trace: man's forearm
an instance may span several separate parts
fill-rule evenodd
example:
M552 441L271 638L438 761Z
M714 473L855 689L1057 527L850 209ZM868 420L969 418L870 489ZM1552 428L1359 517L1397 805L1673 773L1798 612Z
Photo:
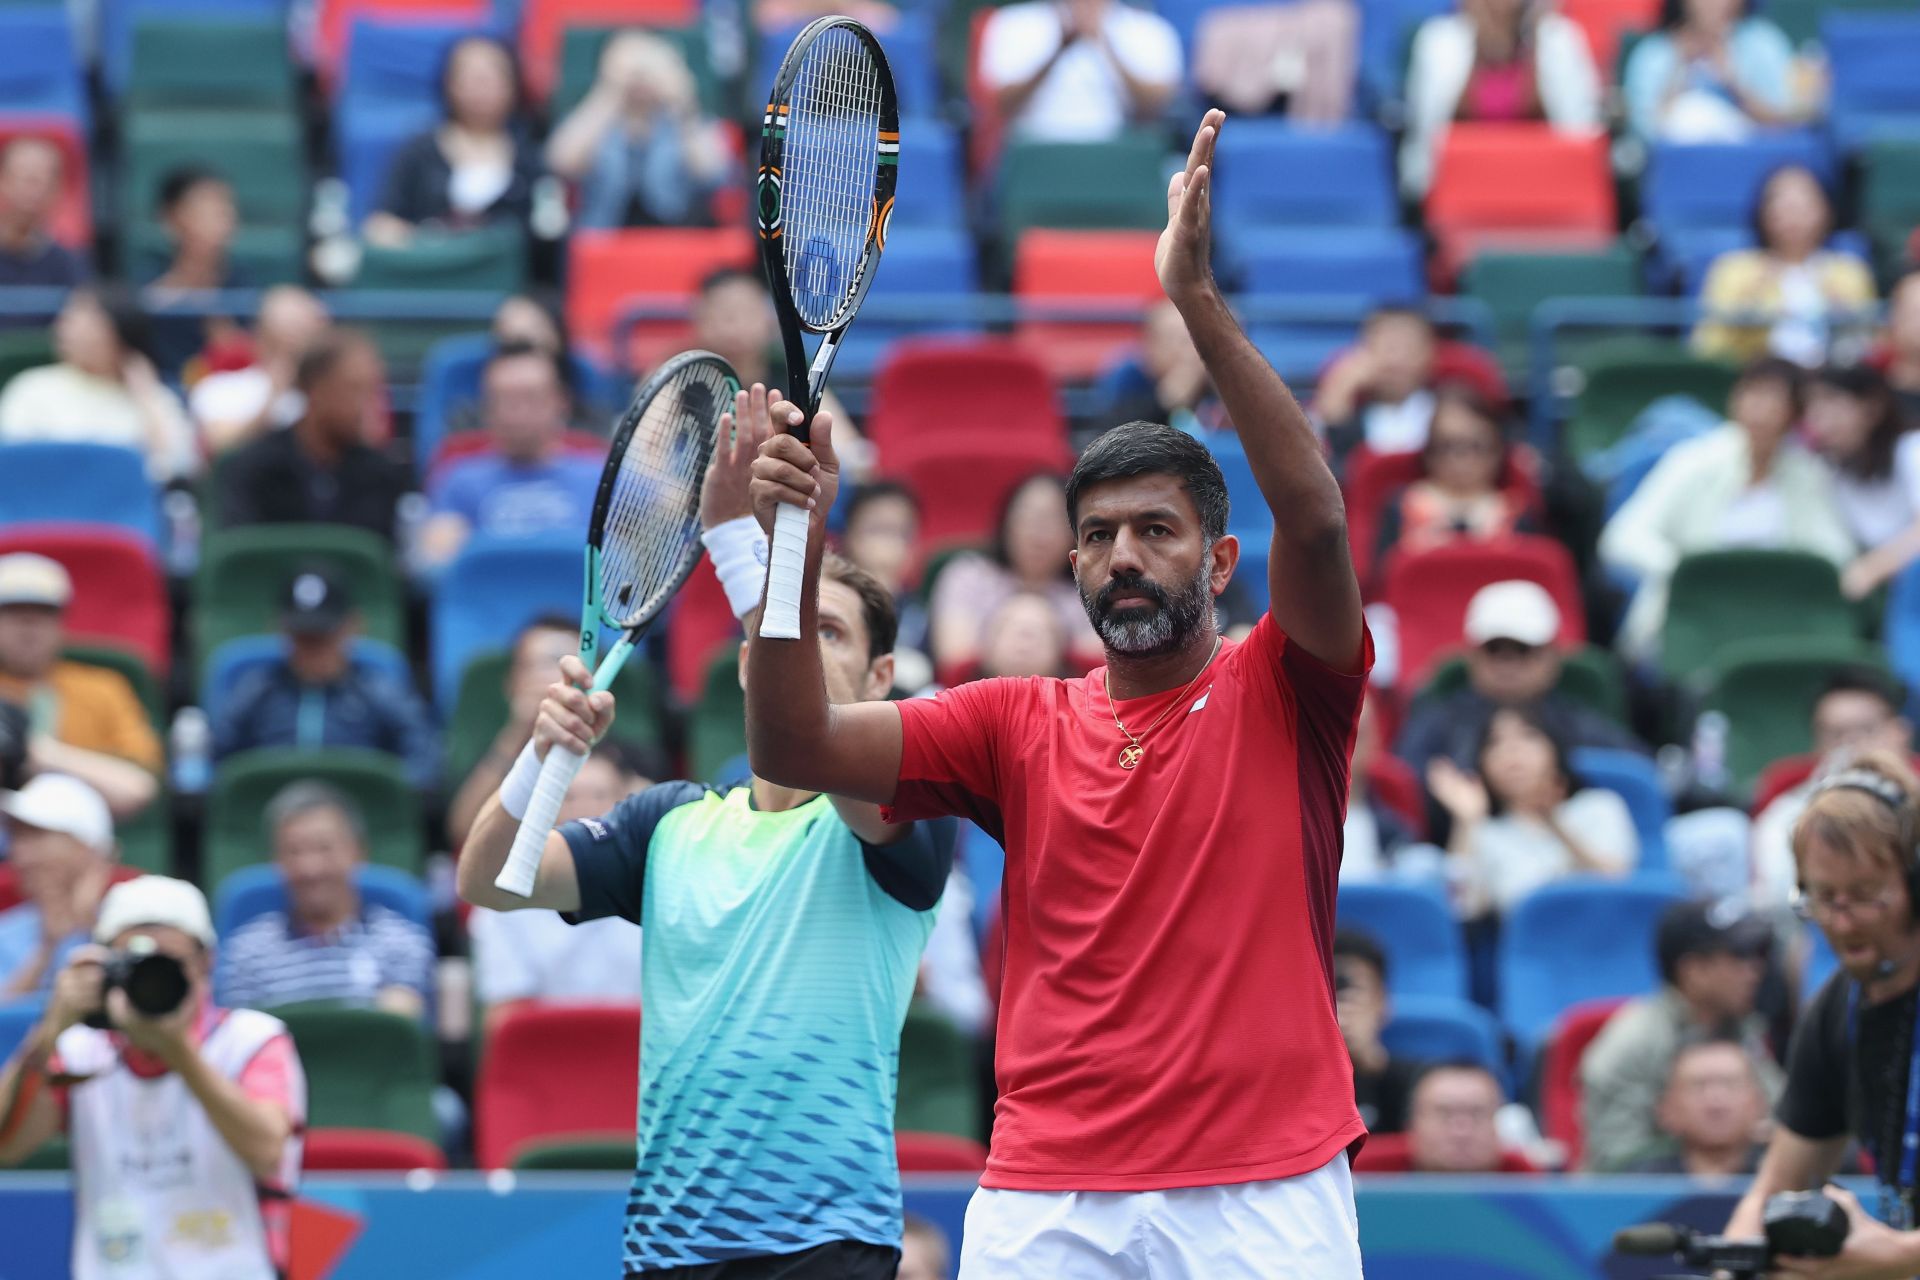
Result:
M759 640L759 629L765 610L752 617L746 696L749 761L754 774L778 785L817 789L805 767L806 753L828 737L831 711L826 694L818 640L818 594L823 550L820 532L814 529L809 539L800 594L800 636L794 640Z
M215 1071L193 1046L188 1048L173 1065L224 1141L257 1179L267 1181L277 1176L292 1130L291 1119L281 1107L266 1101L248 1097L235 1082Z
M104 753L72 746L47 737L34 739L30 759L36 770L71 774L86 782L99 792L116 818L125 818L145 808L155 797L159 785L154 775L139 765Z
M54 1050L55 1037L49 1034L44 1023L38 1023L11 1058L0 1066L0 1164L10 1164L28 1155L27 1144L21 1140L33 1089L37 1087Z
M496 790L484 801L461 850L456 873L457 889L461 898L473 905L504 911L528 906L527 900L496 888L494 881L504 866L520 824L504 811Z

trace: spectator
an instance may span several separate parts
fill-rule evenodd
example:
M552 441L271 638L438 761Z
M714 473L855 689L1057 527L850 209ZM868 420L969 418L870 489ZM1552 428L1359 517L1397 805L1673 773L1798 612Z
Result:
M1539 531L1526 498L1501 484L1513 466L1501 418L1488 402L1464 386L1448 385L1437 394L1428 438L1422 448L1422 474L1383 508L1375 564L1382 564L1396 549L1416 553L1460 540L1489 541L1524 531Z
M1644 140L1677 143L1729 143L1747 140L1760 128L1797 124L1817 116L1821 103L1797 83L1792 48L1784 32L1766 18L1750 16L1748 0L1665 0L1658 30L1636 43L1624 67L1623 94L1629 130Z
M1677 1051L1655 1115L1660 1131L1673 1148L1668 1152L1649 1155L1628 1165L1626 1172L1653 1174L1683 1174L1697 1178L1728 1178L1755 1174L1765 1145L1756 1138L1766 1125L1769 1103L1755 1059L1737 1039L1706 1039L1682 1044Z
M1164 299L1149 308L1143 321L1141 346L1108 371L1095 389L1100 401L1095 414L1102 428L1133 420L1161 421L1184 429L1229 427L1215 390L1176 306Z
M1708 314L1696 327L1692 344L1701 355L1747 360L1770 352L1808 367L1827 360L1835 328L1874 304L1877 296L1869 266L1852 253L1823 248L1835 224L1831 202L1817 175L1801 165L1785 165L1768 177L1757 198L1752 222L1756 248L1732 250L1713 260L1699 297Z
M1374 311L1366 321L1359 343L1333 360L1318 383L1311 412L1325 430L1336 460L1342 460L1360 444L1379 455L1419 451L1427 440L1436 404L1432 390L1438 342L1432 324L1423 313L1409 308L1387 307Z
M491 1029L508 1010L527 1001L603 1001L636 1002L640 999L641 935L637 925L611 916L572 925L552 912L501 912L475 907L467 923L472 945L475 990ZM626 751L614 740L598 743L569 789L558 819L559 823L607 813L630 794L653 784L655 778L637 773Z
M903 649L922 656L927 646L928 612L913 587L919 559L920 504L910 488L896 481L877 481L859 486L846 506L841 549L850 560L870 574L893 595L900 622L896 646L896 687L917 687L927 682L898 673L899 659Z
M1909 422L1920 421L1920 270L1912 270L1898 280L1890 291L1887 310L1886 349L1886 368L1888 379Z
M75 952L59 976L40 1022L0 1075L0 1164L16 1164L64 1129L70 1134L74 1192L72 1274L265 1278L289 1273L294 1190L301 1166L307 1089L298 1054L284 1023L251 1009L216 1007L209 984L215 938L205 897L189 882L146 875L111 889L102 904L92 946ZM134 1010L124 994L105 991L101 964L110 950L168 957L186 981L174 1011L149 1017ZM109 1030L82 1023L103 1017Z
M903 1217L902 1256L895 1280L951 1280L951 1247L944 1232L930 1221L912 1212L906 1212Z
M0 1004L48 991L76 947L84 945L91 936L98 907L111 879L114 836L111 815L99 793L76 778L43 772L18 791L0 793L0 810L8 837L8 859L16 874L24 901L0 913Z
M409 683L353 661L352 646L360 631L360 617L347 584L322 567L296 571L284 588L279 624L286 642L286 656L246 676L226 700L212 729L215 759L262 747L355 748L386 752L398 757L409 783L419 791L431 791L438 782L439 756L431 715Z
M1411 1168L1414 1172L1473 1174L1532 1171L1523 1159L1502 1149L1497 1126L1498 1115L1506 1100L1503 1087L1490 1071L1477 1063L1439 1063L1427 1068L1416 1080L1409 1109L1408 1148Z
M1611 570L1640 582L1619 635L1622 650L1645 661L1654 658L1666 614L1669 579L1678 563L1690 554L1744 547L1808 551L1843 566L1854 558L1854 546L1823 466L1790 435L1802 411L1802 372L1789 361L1769 356L1749 365L1735 384L1730 399L1731 422L1671 448L1605 526L1599 544L1600 559Z
M565 443L568 415L567 382L558 358L529 344L501 346L486 364L482 379L483 416L491 447L482 453L456 458L437 468L428 485L434 513L422 534L421 549L424 566L434 570L451 561L474 533L502 537L523 537L549 533L572 533L584 538L600 478L602 459L567 451Z
M362 528L388 539L394 537L396 505L404 488L404 471L366 443L381 412L384 374L378 351L368 339L354 330L333 328L300 357L293 382L305 401L303 413L286 431L271 432L237 452L219 474L219 508L224 526L262 523L330 523Z
M608 40L601 55L598 76L588 94L555 128L544 151L549 169L579 186L575 226L591 229L660 225L705 225L712 221L709 199L728 176L730 149L717 122L702 113L695 77L679 51L662 37L644 30L625 30Z
M1046 596L1024 589L1002 601L985 622L982 633L978 673L983 677L1014 676L1061 677L1067 673L1066 637L1058 611Z
M1857 666L1836 670L1813 703L1810 720L1811 746L1818 763L1805 781L1778 794L1756 817L1752 833L1752 878L1756 900L1769 905L1785 907L1796 898L1800 884L1791 846L1792 834L1820 778L1862 751L1883 750L1910 759L1914 748L1914 726L1904 713L1907 693L1897 680L1875 667Z
M255 327L253 362L245 367L208 374L194 384L187 401L208 453L222 455L267 433L288 426L304 413L305 400L294 384L300 356L317 343L331 322L324 305L312 294L297 286L283 285L268 289L262 297Z
M239 219L232 186L211 169L189 165L168 173L161 183L157 214L174 251L171 260L150 282L147 297L153 305L189 299L196 293L245 287L249 281L233 265L230 254ZM153 357L164 375L175 379L210 343L233 334L237 326L228 318L161 314L151 322Z
M948 563L931 586L930 623L934 661L941 671L973 667L980 660L986 622L1006 599L1023 590L1037 592L1051 601L1068 637L1069 654L1076 660L1095 665L1101 650L1073 580L1068 556L1074 540L1066 518L1064 483L1057 475L1038 473L1015 488L1003 504L991 553L960 555Z
M1563 667L1558 639L1562 617L1550 594L1535 582L1514 580L1484 586L1470 601L1463 628L1467 685L1454 693L1416 701L1402 730L1396 754L1422 774L1434 758L1443 757L1462 767L1470 767L1493 712L1504 707L1526 708L1554 722L1572 748L1602 747L1645 752L1646 748L1630 732L1607 717L1576 702L1557 690Z
M979 72L1000 113L1019 138L1053 142L1095 142L1116 139L1132 126L1153 123L1179 86L1184 69L1179 37L1172 25L1155 13L1112 0L1028 0L993 11L982 36Z
M1638 838L1628 807L1616 793L1598 788L1582 788L1568 761L1568 748L1546 718L1534 710L1509 707L1496 710L1488 721L1472 772L1465 772L1444 757L1435 757L1426 770L1429 790L1452 820L1448 851L1459 890L1456 906L1467 920L1506 913L1530 892L1565 877L1584 873L1620 879L1631 872L1639 856Z
M743 387L757 383L785 390L777 316L758 270L743 266L719 268L703 278L692 308L690 347L709 350L727 360L737 373Z
M1341 883L1372 881L1388 877L1399 852L1414 842L1414 833L1404 818L1372 792L1369 776L1380 750L1380 728L1372 697L1363 702L1350 764L1347 803L1343 828L1343 854L1338 875Z
M1202 10L1194 30L1190 77L1203 100L1234 115L1257 115L1282 112L1294 124L1325 127L1349 120L1355 87L1361 10L1352 0L1298 0L1285 5L1225 5Z
M90 273L83 257L50 237L49 224L60 199L65 179L65 161L57 145L45 138L15 137L0 147L0 286L70 287L84 282ZM0 328L39 323L30 316L0 318Z
M1831 365L1814 374L1809 391L1805 424L1811 441L1831 468L1837 500L1848 527L1864 553L1848 565L1841 575L1842 588L1851 599L1865 598L1920 556L1920 434L1913 434L1884 375L1870 366Z
M510 47L496 37L475 34L462 37L448 52L440 79L443 113L442 123L405 143L394 156L379 209L369 215L363 232L371 243L389 246L405 245L421 230L460 231L498 222L527 226L540 159L520 120L521 94L517 65Z
M489 330L495 344L502 347L517 344L529 345L562 359L570 359L570 348L561 319L548 305L530 294L517 294L505 298L494 311Z
M381 904L363 901L354 877L365 861L366 833L362 816L350 798L324 782L296 782L282 789L266 806L265 823L286 896L286 907L254 917L235 929L220 957L218 986L228 1005L269 1009L313 1000L382 1009L410 1017L424 1017L435 965L434 944L425 926Z
M1392 1016L1386 953L1370 935L1342 928L1335 933L1333 944L1334 984L1338 1022L1352 1062L1357 1108L1370 1133L1399 1133L1406 1129L1413 1089L1424 1068L1420 1062L1391 1056L1380 1035Z
M1760 1071L1768 1096L1777 1099L1784 1080L1766 1045L1764 1018L1756 1013L1756 998L1772 939L1767 924L1726 904L1682 902L1669 909L1657 928L1656 949L1662 985L1657 992L1632 1000L1617 1011L1586 1050L1580 1064L1587 1166L1598 1171L1620 1170L1639 1159L1673 1152L1672 1144L1662 1145L1655 1121L1681 1046L1690 1037L1726 1037L1743 1046Z
M147 349L147 322L131 304L85 287L70 292L52 328L57 363L18 373L0 392L0 443L53 440L118 445L137 450L146 460L149 475L158 483L191 475L199 467L192 430L178 397L161 382Z
M448 837L456 848L462 844L479 810L499 786L532 733L535 714L564 656L579 652L579 629L577 619L552 614L534 619L520 630L513 642L503 690L509 713L485 755L476 763L449 804L447 818Z
M102 794L116 819L125 820L146 807L154 799L162 757L160 744L133 688L119 673L62 659L65 613L73 593L68 572L56 561L26 552L0 556L0 699L27 708L32 728L27 764L32 772L71 774Z
M1601 80L1595 69L1586 38L1574 21L1533 0L1461 0L1460 13L1434 16L1421 24L1413 40L1406 81L1407 131L1400 158L1402 188L1409 198L1420 199L1429 187L1448 128L1453 121L1495 123L1544 121L1561 131L1586 131L1601 128Z

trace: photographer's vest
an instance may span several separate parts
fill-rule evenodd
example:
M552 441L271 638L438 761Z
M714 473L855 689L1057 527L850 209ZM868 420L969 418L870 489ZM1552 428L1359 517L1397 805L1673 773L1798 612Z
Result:
M288 1143L280 1188L264 1188L220 1136L201 1105L176 1073L146 1079L129 1069L109 1033L77 1025L61 1034L56 1049L65 1075L87 1078L69 1088L71 1160L75 1178L76 1224L72 1262L74 1280L274 1280L276 1274L262 1203L267 1196L287 1196L301 1163L298 1134ZM260 1050L287 1029L277 1018L252 1010L221 1011L199 1047L200 1056L221 1076L236 1080Z

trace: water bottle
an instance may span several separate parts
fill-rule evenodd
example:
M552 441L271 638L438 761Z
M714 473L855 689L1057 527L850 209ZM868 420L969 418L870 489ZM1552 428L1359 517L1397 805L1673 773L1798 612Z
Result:
M201 519L196 502L190 490L170 489L162 497L162 511L167 533L166 562L169 575L175 578L190 578L197 569L200 557Z
M176 714L170 732L170 747L172 782L175 793L181 795L199 795L206 791L211 777L211 727L206 713L198 706L185 706Z
M417 491L409 491L397 500L395 511L395 543L401 565L411 577L420 577L424 570L421 560L423 530L431 514L431 504L424 494Z
M1712 793L1723 793L1728 782L1727 753L1730 725L1726 714L1710 710L1700 713L1695 724L1692 747L1694 783L1702 790Z

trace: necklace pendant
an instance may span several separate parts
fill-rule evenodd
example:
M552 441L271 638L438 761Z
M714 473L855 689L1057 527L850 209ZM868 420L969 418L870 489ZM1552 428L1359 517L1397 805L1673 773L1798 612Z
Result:
M1137 743L1131 743L1121 749L1118 758L1118 763L1123 770L1133 770L1140 762L1144 754L1144 748Z

